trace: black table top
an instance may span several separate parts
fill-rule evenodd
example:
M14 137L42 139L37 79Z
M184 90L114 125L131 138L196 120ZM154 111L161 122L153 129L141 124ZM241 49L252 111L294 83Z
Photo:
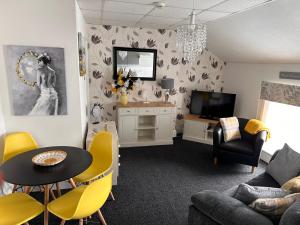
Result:
M0 167L0 171L4 172L4 177L5 181L14 184L26 186L33 186L49 184L55 183L67 180L81 173L89 167L92 161L92 157L89 152L80 148L67 146L54 146L52 147L46 147L37 149L20 154L7 161ZM32 157L40 153L51 150L62 150L66 152L67 156L65 160L58 164L53 166L46 167L34 165L32 162Z

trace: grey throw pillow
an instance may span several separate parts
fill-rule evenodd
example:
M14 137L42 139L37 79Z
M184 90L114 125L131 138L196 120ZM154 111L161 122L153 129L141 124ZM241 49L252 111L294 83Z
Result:
M296 177L299 174L300 170L300 154L291 149L286 143L283 148L278 153L274 159L270 162L266 170L266 172L272 176L280 185L282 185L286 182L292 178Z
M248 205L259 198L280 198L284 197L290 193L280 188L264 187L255 186L251 186L247 184L240 184L237 189L233 197Z

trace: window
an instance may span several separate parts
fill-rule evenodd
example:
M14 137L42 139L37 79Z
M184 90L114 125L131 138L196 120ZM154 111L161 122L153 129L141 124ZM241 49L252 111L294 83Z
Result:
M282 148L285 142L290 146L296 151L300 152L300 107L285 104L274 102L266 101L266 107L264 107L265 114L264 117L264 121L271 132L271 137L264 145L263 150L268 153L272 155L275 151Z

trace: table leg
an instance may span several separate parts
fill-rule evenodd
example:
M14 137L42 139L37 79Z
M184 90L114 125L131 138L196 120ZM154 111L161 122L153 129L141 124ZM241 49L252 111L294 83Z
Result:
M48 225L48 214L49 214L48 212L47 205L49 201L49 185L45 185L44 188L44 204L45 208L44 213L44 225Z

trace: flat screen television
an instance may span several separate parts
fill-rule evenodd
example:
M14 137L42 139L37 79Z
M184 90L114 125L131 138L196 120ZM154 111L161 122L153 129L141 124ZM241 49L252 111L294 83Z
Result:
M223 93L217 92L216 92L194 91L196 90L192 91L192 92L190 104L190 113L192 114L199 115L199 117L203 118L212 119L216 119L233 116L234 112L234 108L235 104L236 94Z
M125 67L127 72L130 70L131 71L130 76L138 78L142 80L152 80L152 81L156 80L156 69L157 53L157 49L147 49L133 48L117 47L113 47L113 53L114 79L117 79L117 74L120 68L125 69Z

